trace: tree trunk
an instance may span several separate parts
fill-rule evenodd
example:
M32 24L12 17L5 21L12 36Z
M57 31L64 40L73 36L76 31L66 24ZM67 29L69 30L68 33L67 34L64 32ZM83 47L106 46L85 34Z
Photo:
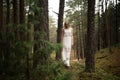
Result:
M44 62L48 57L50 55L45 54L47 55L43 54L45 55L43 56L38 55L38 53L36 53L36 51L40 50L42 48L46 48L47 46L45 42L42 42L45 41L49 41L49 28L48 23L49 25L48 20L48 0L39 0L38 2L38 6L41 10L41 12L39 13L35 13L35 17L36 15L38 22L39 20L39 24L35 25L34 29L36 33L37 32L42 36L35 35L35 39L37 42L34 47L34 49L35 53L33 57L34 57L33 66L36 67L38 63L44 64ZM40 41L41 39L42 41ZM40 52L39 55L40 54L41 54Z
M14 38L17 40L21 39L20 38L19 34L18 29L14 28L18 26L19 21L18 8L18 0L13 0L13 23L14 23L13 27L14 25L13 29L15 34Z
M25 0L19 0L20 4L19 2L19 9L20 7L19 11L20 9L20 15L19 13L20 17L20 22L21 24L25 23Z
M118 18L118 14L117 1L119 0L116 0L116 20L115 31L116 29L115 33L116 37L115 35L115 44L119 43L120 39L119 41L119 31Z
M18 11L18 0L13 0L13 21L16 26L19 22Z
M7 12L6 23L8 24L10 21L10 0L6 0L7 4Z
M83 59L84 54L83 56L82 42L82 34L80 26L79 27L79 40L80 44L79 42L80 46L79 44L80 55L80 59Z
M106 6L105 15L105 19L106 23L107 35L106 33L107 39L107 43L109 50L110 54L111 52L111 42L110 33L111 35L110 31L110 27L109 23L110 25L109 20L109 14L107 6L107 2L108 4L107 0L105 0L105 8Z
M79 38L78 30L78 26L76 26L76 40L75 38L76 42L76 57L79 61L80 57L79 52L79 44L78 46L79 42L78 44L79 40L78 36Z
M101 34L100 36L101 32L101 30L100 26L101 28L100 23L100 0L99 0L98 9L98 30L97 35L98 33L97 40L98 40L97 43L97 50L100 50L101 48Z
M26 18L25 13L25 0L19 0L19 14L20 24L25 27L26 27L25 24L25 16ZM30 71L29 58L29 53L26 53L26 80L30 80ZM23 32L19 32L20 40L23 41L27 40L27 36L25 31Z
M25 27L25 0L19 0L19 14L20 24ZM24 41L26 37L25 34L25 30L24 32L22 31L19 32L20 40Z
M104 5L104 0L102 0L102 10L101 8L102 13L101 26L102 26L101 33L101 48L106 48L107 46L107 38L106 34L107 30L105 26L105 17L104 8L105 10Z
M81 28L82 32L82 43L83 55L83 60L85 56L84 55L85 43L85 39L84 30L83 26L84 28L83 22L82 20L82 30Z
M86 56L84 57L86 57L85 64L85 71L88 72L95 72L95 42L94 44L95 40L94 42L95 38L95 20L94 22L95 14L95 0L88 0L88 16L87 14L88 18L87 31L87 41L86 45L87 43L86 48L86 54L85 52Z
M65 0L60 0L59 7L59 12L58 19L58 23L57 36L57 43L61 43L61 37L63 25L63 18L64 10ZM56 56L56 60L62 59L61 58L61 48L58 52L57 50Z
M3 0L1 0L0 3L0 39L2 39L2 35L3 23ZM0 42L0 74L4 73L3 72L3 48L1 40Z
M45 9L46 16L46 20L44 21L46 21L45 25L46 23L45 32L47 32L46 39L48 42L49 40L49 14L48 5L49 7L48 3L49 5L48 0L46 0L46 7L45 5L46 9L45 7L46 11Z
M87 15L86 17L87 13L87 9L88 10L87 6L88 6L87 0L83 0L84 2L83 6L84 4L82 14L83 14L83 18L82 23L84 27L83 28L83 32L82 30L83 36L83 40L84 52L84 56L85 58L86 46L86 39L87 27Z

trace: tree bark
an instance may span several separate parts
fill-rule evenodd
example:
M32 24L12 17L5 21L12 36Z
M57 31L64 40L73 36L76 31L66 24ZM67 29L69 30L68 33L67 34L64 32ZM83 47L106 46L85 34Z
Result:
M19 14L20 24L25 27L25 0L19 0ZM21 40L24 41L26 37L25 35L25 31L23 32L24 31L21 32L20 30L19 35Z
M10 0L6 0L7 4L7 12L6 23L8 24L10 21Z
M19 13L20 18L20 22L21 24L25 23L25 0L19 0L19 9L20 15Z
M2 39L2 35L3 23L3 0L1 0L0 3L0 39ZM3 72L3 54L2 41L0 41L0 74L4 73Z
M101 30L100 26L101 28L100 21L100 0L99 0L98 9L98 30L97 35L98 33L97 40L98 40L97 43L97 50L100 50L101 48Z
M57 43L61 43L61 37L63 25L63 18L64 10L65 0L60 0L59 7L58 21L58 25L57 34ZM56 54L56 60L62 59L61 58L61 48Z
M13 28L15 35L14 36L15 40L20 40L20 38L19 33L17 28L18 26L19 20L19 16L18 11L19 13L18 8L18 0L13 0L13 24L14 22Z
M117 1L119 0L116 0L116 20L115 31L116 29L115 33L116 37L115 35L115 44L119 43L120 39L119 41L119 29L118 25L119 27L118 22L118 14Z
M88 16L87 14L88 18L87 31L87 41L86 45L87 43L86 48L86 54L85 52L86 56L84 57L86 57L85 64L85 71L88 72L95 72L95 42L94 44L95 40L94 42L95 36L95 20L94 22L95 14L95 0L88 0Z
M38 21L40 22L36 25L35 25L34 29L36 33L37 31L40 35L44 35L42 36L35 35L34 38L37 42L34 47L35 54L32 56L34 57L33 66L36 67L38 63L44 64L44 62L47 58L49 55L45 54L47 55L44 54L43 56L38 55L38 53L36 53L36 51L40 50L42 48L46 48L47 46L45 42L42 42L45 41L49 41L49 28L48 23L49 25L48 21L49 23L48 18L48 0L39 0L38 3L38 7L40 8L41 12L39 13L35 13L35 17L36 16ZM39 55L40 54L42 53L39 53ZM40 41L41 39L42 41ZM42 59L39 59L40 58Z
M16 26L19 22L18 11L18 0L13 0L13 21Z
M109 49L110 54L111 52L111 37L110 39L111 34L110 30L110 26L109 23L110 25L109 20L109 14L107 6L107 2L108 4L107 0L105 0L105 5L106 9L105 12L105 16L106 26L107 32L106 37L107 35L107 45Z
M107 38L106 34L107 30L105 26L105 17L104 8L105 10L104 4L104 0L102 0L102 10L101 8L102 13L101 26L102 26L101 33L101 48L106 48L107 46Z

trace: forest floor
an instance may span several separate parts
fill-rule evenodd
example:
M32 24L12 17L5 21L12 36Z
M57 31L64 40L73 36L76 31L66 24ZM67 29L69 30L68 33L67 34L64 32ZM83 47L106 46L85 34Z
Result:
M112 47L112 51L110 54L108 48L100 50L101 51L96 52L95 58L96 66L96 72L94 73L88 73L84 72L85 64L85 60L83 59L77 60L74 55L74 51L72 51L71 56L71 67L68 69L65 68L64 70L68 73L71 73L72 75L72 80L120 80L120 66L119 62L120 64L120 58L119 60L120 56L120 46L118 47L114 47L116 46Z

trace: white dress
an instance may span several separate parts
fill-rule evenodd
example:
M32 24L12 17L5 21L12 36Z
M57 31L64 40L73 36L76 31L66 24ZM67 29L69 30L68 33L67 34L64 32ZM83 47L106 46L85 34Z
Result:
M72 43L72 34L73 36L72 32L72 28L71 27L67 29L63 29L64 33L63 38L63 44L62 55L62 59L64 63L66 66L70 66L70 56Z

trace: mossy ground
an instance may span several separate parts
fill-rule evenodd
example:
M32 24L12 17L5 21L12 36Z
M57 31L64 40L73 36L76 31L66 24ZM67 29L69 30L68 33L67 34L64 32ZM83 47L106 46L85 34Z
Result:
M72 50L71 57L71 68L67 69L66 68L64 69L67 73L71 73L72 79L73 80L120 80L120 46L113 46L112 48L111 46L112 52L110 53L108 48L104 49L101 50L96 52L95 57L96 55L95 59L96 65L96 72L94 73L88 73L84 72L85 64L84 66L85 62L84 64L85 61L84 58L82 61L82 59L78 61L78 60L74 58L74 54ZM52 55L52 57L55 57L55 55Z

